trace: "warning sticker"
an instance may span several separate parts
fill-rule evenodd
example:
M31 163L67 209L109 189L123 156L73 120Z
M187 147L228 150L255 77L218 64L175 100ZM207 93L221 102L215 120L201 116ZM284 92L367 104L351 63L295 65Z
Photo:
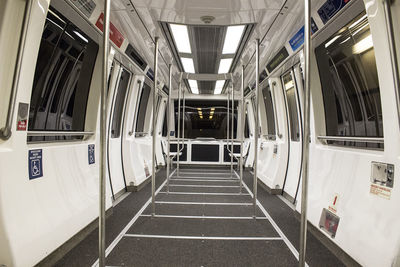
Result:
M74 5L87 17L90 17L92 14L96 6L95 2L92 0L71 0Z
M42 155L42 149L36 149L34 150L29 150L28 158L29 170L29 178L30 180L38 178L43 176L43 172Z
M150 175L150 173L149 168L146 161L144 161L144 169L146 177L149 177Z
M93 144L89 144L88 147L88 161L89 165L94 164L95 162L95 145Z
M370 191L370 193L376 195L385 199L386 199L390 200L391 194L391 189L386 187L375 184L371 184Z
M17 131L26 131L27 127L28 111L29 105L26 103L19 103L18 109L17 120Z

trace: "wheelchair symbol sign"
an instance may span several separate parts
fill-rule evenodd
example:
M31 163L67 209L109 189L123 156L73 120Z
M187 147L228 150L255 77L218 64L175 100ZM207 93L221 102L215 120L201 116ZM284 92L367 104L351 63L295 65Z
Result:
M43 176L43 172L42 155L42 149L37 149L33 150L29 150L28 160L29 168L29 179L35 179Z

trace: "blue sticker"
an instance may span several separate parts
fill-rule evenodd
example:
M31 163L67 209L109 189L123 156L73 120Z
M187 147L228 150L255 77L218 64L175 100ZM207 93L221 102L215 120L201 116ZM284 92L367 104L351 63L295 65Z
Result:
M95 162L95 145L93 144L89 144L88 147L88 161L89 165L94 164Z
M42 149L36 149L34 150L29 150L28 158L29 170L29 178L30 180L38 178L43 176L43 172L42 155Z
M349 2L351 1L349 0L327 0L321 7L318 11L318 13L323 23L325 24L339 11Z
M170 131L170 136L174 136L175 134L175 132L174 131Z
M289 43L293 51L297 50L304 42L304 25L289 41ZM319 30L313 18L311 16L311 30L312 34Z

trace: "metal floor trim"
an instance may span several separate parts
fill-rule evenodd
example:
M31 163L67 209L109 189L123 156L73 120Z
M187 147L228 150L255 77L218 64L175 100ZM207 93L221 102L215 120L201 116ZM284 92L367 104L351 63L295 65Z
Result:
M153 215L155 216L148 214L142 214L139 216L144 217L163 218L173 218L192 219L223 219L242 220L268 220L268 218L266 217L255 217L257 218L251 217L244 217L224 216L197 216L177 215Z
M220 237L214 236L178 236L158 235L157 235L135 234L125 234L124 237L145 238L154 238L175 239L188 239L209 240L248 240L253 241L251 240L270 241L282 241L284 240L280 237L228 237L218 236Z
M247 193L214 193L194 192L172 192L160 191L159 194L175 194L192 195L225 195L229 196L244 195L250 195Z
M203 187L216 188L238 188L241 186L237 185L195 185L179 184L169 184L169 187L198 187L205 188Z
M254 204L252 203L239 203L221 202L184 202L166 201L155 201L156 204L167 204L186 205L212 205L231 206L250 206Z

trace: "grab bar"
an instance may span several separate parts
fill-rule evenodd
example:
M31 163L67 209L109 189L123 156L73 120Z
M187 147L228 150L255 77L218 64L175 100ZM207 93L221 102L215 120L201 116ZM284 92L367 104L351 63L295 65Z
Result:
M29 131L27 134L28 137L47 136L91 136L95 134L94 132L86 132L68 131Z
M384 138L374 137L354 137L336 136L319 136L317 137L319 140L328 141L345 141L349 142L368 143L384 143Z
M19 83L22 62L22 58L26 41L27 32L28 24L30 19L31 11L33 3L33 0L27 0L24 16L23 25L21 29L21 34L20 41L18 45L18 50L15 68L14 69L14 73L11 91L10 95L10 99L8 108L6 121L4 127L0 129L0 138L4 140L8 140L12 134L11 130L14 112L15 107L16 103L17 90Z
M398 121L400 127L400 83L399 70L399 66L397 58L396 46L395 41L393 25L391 9L391 0L385 0L383 1L386 26L386 30L388 37L389 46L389 50L391 58L391 62L393 78L394 82L396 98Z

